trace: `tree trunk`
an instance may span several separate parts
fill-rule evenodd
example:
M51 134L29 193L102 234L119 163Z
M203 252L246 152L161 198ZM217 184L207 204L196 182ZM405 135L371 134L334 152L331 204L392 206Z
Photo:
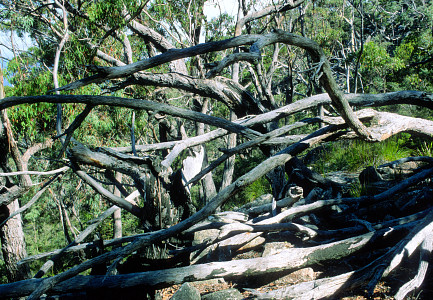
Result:
M4 261L6 266L7 276L10 282L21 280L31 277L29 266L25 264L18 266L16 263L27 256L23 230L22 226L21 215L17 215L9 220L4 226L0 228L0 233L1 247ZM7 129L3 124L6 120L4 119L3 112L0 125L0 153L3 153L0 157L0 170L7 172L8 170L8 153L10 148ZM19 208L19 203L17 198L14 201L7 205L0 205L0 222L1 223ZM7 179L0 181L0 193L8 193L8 189L14 185ZM4 99L3 76L2 71L0 68L0 99Z
M8 281L12 282L30 278L31 276L30 270L28 264L22 264L18 265L16 263L27 256L26 250L26 246L22 224L21 215L17 215L9 220L0 230L0 237L2 248L2 252L6 267ZM0 209L0 223L11 214L19 209L19 203L17 198L15 201L6 206L1 206Z
M122 225L121 214L121 210L120 208L116 210L113 215L113 237L114 239L123 237L122 236ZM117 187L114 187L114 195L115 195L119 197L122 195ZM122 180L122 173L118 172L117 171L116 176L117 181L121 182Z
M208 172L203 178L202 185L204 203L208 203L217 193L215 184L213 179L212 172ZM197 129L197 136L204 135L206 130L209 131L209 127L203 123L196 123ZM203 160L201 169L205 169L209 165L208 158L208 154L207 156L208 150L205 144L202 147L204 151ZM207 115L209 108L209 100L204 97L201 107L201 112Z
M80 290L99 288L128 288L139 285L149 287L163 287L190 281L197 281L215 278L234 278L265 275L279 272L295 270L323 262L330 259L335 260L340 259L361 250L384 236L387 230L383 230L376 233L371 232L340 241L332 243L305 248L289 248L273 255L262 257L221 262L215 262L169 269L111 276L78 276L54 286L52 291L63 293ZM29 280L14 284L0 285L0 297L22 296L30 294L44 279Z
M226 161L224 165L224 168L222 181L220 190L222 190L226 187L230 185L232 182L234 170L235 162L235 157L231 155ZM236 134L230 134L229 136L228 134L227 147L229 149L234 148L236 145ZM233 121L237 118L234 112L231 112L230 118L232 122Z

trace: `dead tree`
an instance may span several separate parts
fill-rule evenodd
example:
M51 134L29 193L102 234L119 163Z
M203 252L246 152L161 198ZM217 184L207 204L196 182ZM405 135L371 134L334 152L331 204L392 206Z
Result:
M433 121L374 110L370 107L400 104L410 104L433 109L433 95L424 92L408 91L373 95L363 94L343 94L335 81L329 61L317 43L305 37L279 30L257 35L237 35L233 38L176 49L161 36L131 19L128 26L138 35L156 41L160 54L135 62L129 60L125 63L100 52L95 54L113 66L90 66L95 75L55 88L55 92L75 90L90 84L112 80L111 90L123 89L132 85L167 87L220 101L239 117L234 121L206 114L206 110L196 111L152 100L92 95L43 95L0 99L0 110L20 104L44 102L59 104L79 103L87 105L61 136L65 136L61 149L67 152L66 166L112 206L77 236L76 240L63 249L25 259L22 263L54 254L37 275L41 276L66 253L96 247L96 243L84 243L84 239L102 222L120 208L132 217L140 219L148 233L109 241L99 241L99 247L117 246L106 252L88 259L65 271L48 278L25 280L0 286L0 297L17 297L30 295L28 299L37 299L43 294L56 294L103 289L143 287L155 289L185 282L221 277L240 281L252 276L284 274L307 267L328 266L341 261L346 267L344 273L263 293L252 290L257 297L325 298L363 285L370 293L378 281L402 263L404 253L413 253L417 248L422 250L418 274L396 293L400 299L424 280L427 261L425 253L431 250L432 207L428 200L432 194L431 180L433 171L431 158L419 159L425 162L398 182L381 176L363 179L363 184L381 180L382 188L358 197L352 197L346 192L347 185L333 181L311 171L300 159L300 154L325 142L358 138L372 142L383 141L401 132L408 132L426 139L433 138ZM281 107L274 105L269 87L263 86L255 94L235 80L221 77L222 71L240 62L253 66L251 77L264 79L258 67L263 49L278 43L303 48L314 63L318 81L327 93L314 95ZM74 133L95 107L100 105L123 107L136 111L142 110L159 119L162 131L171 132L173 139L164 139L154 144L132 144L128 147L110 148L103 146L93 149L72 137ZM196 213L189 189L230 158L255 146L269 155L250 171L243 174L211 196ZM278 168L287 172L288 183L283 172L275 172L283 177L278 191L233 213L217 212L234 194ZM133 270L126 274L117 274L125 265L125 261L148 246L182 240L164 263L158 259L153 265L169 265L173 268L155 270ZM243 47L247 52L236 51L209 65L206 76L189 76L183 72L182 59ZM208 165L204 163L204 144L234 133L240 138L237 147L221 150L222 154ZM210 131L200 130L197 136L176 135L165 116L216 127ZM262 254L262 245L278 238L291 243L292 247L268 256L246 259L235 259L242 253L252 250ZM318 106L334 107L336 113L330 116L319 116L280 126L278 121L305 110L317 111ZM292 1L239 20L239 26L276 11L282 12L299 6L304 1ZM117 187L121 194L115 193L87 173L88 168L99 171L107 182ZM182 159L182 168L174 169L175 161L186 153L194 153L195 159L190 159L196 170L186 175L188 159ZM9 193L0 194L0 204L10 204L22 190L13 191L11 186ZM78 276L83 272L102 265L107 266L107 275ZM192 245L192 233L210 229L215 233ZM149 69L169 63L174 71L163 74L151 73ZM303 134L293 134L294 130L318 123L327 125ZM125 180L117 181L114 173L121 173ZM187 266L183 257L193 251ZM131 181L133 188L128 190L122 185ZM162 157L154 154L155 149L163 153ZM408 201L408 197L415 197L417 201ZM365 109L353 111L352 106ZM75 9L64 7L72 13Z

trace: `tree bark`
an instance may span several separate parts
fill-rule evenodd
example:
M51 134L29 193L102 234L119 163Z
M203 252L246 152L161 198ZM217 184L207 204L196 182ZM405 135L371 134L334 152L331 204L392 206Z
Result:
M379 232L373 232L351 238L333 243L305 248L290 248L277 254L258 258L236 260L224 262L216 262L164 270L112 276L78 276L54 286L51 291L65 293L79 290L99 288L126 288L135 286L162 287L189 281L197 281L220 277L229 278L236 278L248 276L256 276L291 270L295 270L319 263L330 259L334 260L345 257L362 249L385 235L387 231L386 229ZM29 295L43 280L28 280L14 284L0 285L0 297L22 296Z
M114 212L113 217L113 237L114 239L123 237L122 236L122 224L121 213L121 209L119 208ZM118 172L117 174L116 172L116 180L120 183L122 180L122 173ZM120 197L121 195L120 190L116 187L114 187L114 195Z
M9 219L0 229L1 248L6 267L8 280L13 281L22 280L31 277L30 270L28 264L17 265L18 261L27 256L25 239L24 238L21 215L17 215ZM18 151L13 144L11 145L14 141L10 139L12 135L8 122L7 116L5 111L1 111L0 138L0 163L0 169L4 172L9 172L8 159L9 149L13 148L14 151ZM0 224L12 214L19 209L19 202L17 197L12 202L6 205L0 205ZM8 188L13 187L13 184L7 177L5 181L1 180L0 183L1 184L0 193L8 193ZM0 102L4 97L3 74L0 68ZM22 175L21 183L28 187L27 183L31 183L29 175ZM17 164L19 169L22 166ZM20 171L25 171L21 169Z
M7 221L5 225L0 228L0 237L2 248L2 252L7 272L6 274L10 282L31 278L30 268L29 268L28 264L17 264L18 262L27 256L25 239L24 238L21 215L17 215ZM13 202L6 206L0 206L0 223L11 214L19 209L19 203L17 198Z

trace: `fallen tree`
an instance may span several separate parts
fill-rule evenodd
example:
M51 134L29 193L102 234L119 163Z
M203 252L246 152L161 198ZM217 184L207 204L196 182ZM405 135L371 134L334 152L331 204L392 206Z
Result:
M253 219L239 223L219 221L221 231L207 248L205 257L228 260L235 256L237 250L244 251L249 248L246 244L264 233L282 230L292 232L294 236L301 235L301 240L319 243L321 239L328 240L339 240L329 244L325 243L318 246L291 249L278 256L271 258L233 261L200 265L169 270L163 270L150 273L123 275L113 275L109 281L101 278L104 283L97 284L98 277L80 278L77 283L67 282L57 287L53 292L67 292L81 289L107 286L111 285L125 287L125 280L131 285L160 287L192 280L201 280L218 277L237 278L244 278L248 276L247 270L256 275L297 269L316 264L315 255L320 256L320 262L345 257L367 244L375 244L377 238L386 235L389 231L398 232L403 228L413 227L412 223L428 212L421 211L413 217L409 217L404 221L397 219L375 224L367 219L372 215L367 214L357 216L353 209L362 213L364 207L373 207L394 200L397 212L405 202L395 200L395 195L403 195L412 187L420 184L423 189L431 189L428 183L421 184L432 175L433 169L425 169L401 182L396 183L385 191L377 195L364 196L357 198L323 199L319 196L324 195L310 186L319 183L323 189L323 182L307 182L315 198L311 195L289 201L288 207L277 206L282 212L272 217L272 206L265 205L265 212L262 207L260 212L265 214L260 222ZM86 262L69 271L41 281L20 282L4 286L0 292L2 296L9 297L26 295L37 286L54 286L72 276L101 263L122 258L145 246L185 231L191 226L201 228L199 221L209 216L239 189L253 182L277 166L287 164L297 153L326 138L341 137L341 129L335 124L318 131L287 148L282 152L268 159L230 185L201 210L189 218L170 228L147 234L141 237L134 237L131 243L123 248L118 248ZM340 212L334 215L326 213L323 223L314 223L321 230L316 230L307 224L286 226L274 226L279 223L296 220L305 216L318 213L323 210L337 210L336 206L344 207L344 214ZM356 227L324 230L329 218L347 222L347 216L354 217L350 222L360 223ZM365 230L373 231L363 236L357 236L343 240L338 239ZM198 270L206 270L206 274L196 277ZM211 270L221 270L227 268L235 268L221 273ZM174 280L170 272L182 275ZM288 260L288 266L282 266L280 262ZM426 157L424 161L431 164L431 158ZM389 163L396 168L399 162ZM420 159L414 158L400 161L401 162ZM171 280L161 280L167 275ZM252 245L253 249L263 242ZM334 247L340 250L325 250ZM210 256L210 251L219 252ZM136 278L146 278L145 282ZM328 184L330 189L336 185ZM258 265L266 268L256 269ZM377 213L372 217L380 218ZM81 159L85 157L80 151ZM386 215L392 214L388 209ZM273 268L271 260L276 264ZM345 135L351 135L344 130ZM300 259L293 259L296 255ZM64 290L65 285L70 288ZM128 155L123 159L129 159ZM128 172L132 171L129 166ZM329 253L329 257L324 253Z
M186 282L223 278L237 283L257 298L321 299L363 287L371 296L378 281L387 276L418 249L420 254L418 271L394 293L399 300L423 283L428 265L427 255L431 250L433 158L428 156L410 157L367 168L350 179L331 177L311 170L307 158L325 144L345 140L359 139L370 142L381 142L406 132L426 142L433 138L433 121L382 111L389 105L410 105L433 110L433 95L427 92L411 91L372 94L344 93L334 77L335 72L320 45L307 37L278 29L262 34L236 34L233 38L176 48L162 35L139 23L130 14L122 12L130 29L147 43L151 43L160 53L132 62L129 39L122 39L115 28L106 30L117 41L122 40L126 61L107 55L83 37L83 44L108 65L88 67L95 74L53 89L54 95L11 97L0 99L1 110L25 104L53 103L58 105L57 135L47 141L47 146L57 142L60 150L50 158L59 165L52 171L28 171L26 167L14 172L4 167L0 176L55 176L42 185L29 204L5 219L1 226L18 213L24 213L61 173L70 172L109 205L102 214L90 222L64 248L23 258L17 265L24 266L33 261L47 259L34 278L0 285L0 298L28 296L35 300L44 295L59 295L73 293L102 296L117 290L132 298L137 288L152 293L159 289ZM105 142L94 148L74 136L90 115L101 107L122 107L138 113L144 112L158 125L151 143L136 143L133 116L130 137L130 146L109 147ZM308 57L311 83L327 92L277 104L272 89L273 68L263 71L263 53L273 46L273 64L277 65L279 45L305 50ZM169 88L190 96L193 108L179 107L155 96L152 100L135 93L134 97L98 95L59 95L59 91L72 91L109 80L108 91L128 90L131 86ZM130 217L138 219L145 233L113 239L89 238L95 229L120 209ZM235 195L264 177L272 187L272 194L266 194L228 212L220 211ZM308 267L322 277L274 290L259 290L268 277L274 279ZM8 205L30 190L26 182L12 185L6 179L0 190L0 205ZM282 13L300 6L305 1L290 1L238 19L239 27L275 12ZM257 148L263 155L259 161L233 178L232 157L248 154ZM67 25L67 16L88 20L75 6L56 3L46 5L56 17L62 11ZM62 128L61 105L80 104L82 110L66 129ZM206 74L200 60L195 74L186 74L185 59L209 59L215 53L221 56L219 61L208 62ZM72 253L85 253L76 264L47 277L47 272ZM211 113L209 99L220 102L233 113L230 118ZM216 190L212 172L225 163L221 188ZM241 62L254 87L239 81L238 69ZM208 161L209 143L224 143L228 147L218 149ZM157 258L147 255L146 251L157 248L163 255ZM171 72L159 73L150 69L170 65ZM191 190L200 183L203 196L193 196ZM229 68L233 70L232 80L220 75ZM64 42L69 33L77 29L65 25ZM276 242L284 243L281 248L268 250ZM324 106L329 110L328 114L318 113ZM308 117L296 117L308 111ZM7 149L5 138L1 147ZM251 277L259 282L253 286Z

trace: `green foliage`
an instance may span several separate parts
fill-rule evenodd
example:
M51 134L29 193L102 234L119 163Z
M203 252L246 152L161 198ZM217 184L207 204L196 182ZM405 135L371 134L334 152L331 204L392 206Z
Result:
M153 13L156 19L161 20L178 20L182 28L189 28L190 22L199 24L204 18L203 10L203 6L204 0L181 0L173 2L168 6L166 0L153 0L149 8L149 12ZM189 13L190 18L186 17L185 13Z
M417 154L420 156L428 156L433 157L433 142L429 142L423 141L422 143L417 150Z
M231 201L227 202L223 207L224 210L229 210L235 207L239 207L243 205L252 201L260 196L265 194L272 193L271 187L267 179L263 177L255 181L235 195Z
M351 197L360 197L366 193L366 189L364 185L361 185L359 181L354 181L356 182L352 182L349 186L349 193Z
M211 41L221 40L232 37L234 30L234 17L227 14L228 13L224 13L220 15L205 23L206 42Z
M396 89L421 90L428 92L433 91L433 79L432 81L433 72L432 68L433 62L421 63L427 60L431 55L431 51L433 51L433 37L425 32L416 38L412 37L406 38L403 43L396 48L395 55L404 62L405 67L395 74L395 81L400 82Z
M313 168L318 172L324 174L335 171L358 171L368 166L376 166L411 155L414 152L406 146L410 138L409 134L405 134L396 136L379 143L368 143L360 140L350 141L342 141L330 143L324 147L319 156L320 158L314 163Z
M62 53L61 57L60 66L60 72L61 76L65 79L65 83L81 78L85 77L90 75L84 67L84 66L93 64L93 58L94 54L89 48L82 44L74 34L68 40L67 46ZM92 91L85 91L88 92Z
M361 64L360 71L364 79L366 92L372 93L379 92L385 92L389 91L389 79L393 74L401 69L405 66L403 60L398 57L392 57L387 51L386 44L381 44L371 41L364 44L364 50L361 57Z
M376 9L374 2L365 2L364 9L371 12L369 19L371 25L366 24L366 32L373 30L369 26L379 23L382 28L382 32L375 35L371 41L365 44L363 58L362 73L367 92L406 90L421 90L429 92L433 91L432 76L432 68L433 62L428 62L433 49L433 37L431 33L431 25L433 21L433 6L431 2L418 2L380 1L381 9ZM396 13L389 14L390 10Z
M122 15L122 11L126 8L127 11L136 11L141 5L143 1L127 0L106 0L104 1L93 1L88 9L88 14L90 21L99 24L106 24L112 27L121 27L126 25L125 19Z
M131 113L129 109L114 107L98 106L93 109L82 125L75 133L77 139L85 141L86 144L90 146L99 146L104 145L117 146L125 144L125 137L129 137L131 120L130 119ZM75 117L75 116L81 112L83 107L82 105L75 105L74 114L70 114L70 123Z
M363 69L373 71L376 73L385 75L389 73L389 71L398 70L404 66L401 59L395 57L391 57L389 53L387 52L386 45L376 43L371 41L364 44L364 50L362 54L361 62L363 63Z
M232 209L235 207L239 207L251 201L264 194L272 193L271 185L265 177L261 177L261 178L244 188L231 198L223 207L223 209L228 210ZM257 151L254 151L248 155L241 158L237 158L235 163L235 167L234 180L248 172L258 165L264 159L265 159L264 155Z
M349 32L347 23L344 19L344 10L342 11L344 4L342 0L337 0L335 1L318 1L314 3L312 9L307 12L307 18L309 18L308 27L309 37L316 41L324 50L327 55L332 55L336 48L340 48L342 46L338 42L349 38Z
M34 18L29 14L25 14L16 13L16 11L7 9L2 6L0 10L0 19L2 22L0 25L0 29L9 28L13 28L15 32L17 32L19 37L21 37L31 29L34 24Z
M15 95L25 96L26 95L47 94L45 93L52 88L52 76L48 69L41 63L44 55L44 51L37 47L32 47L18 57L16 57L9 61L5 74L11 84L15 87L13 91Z
M4 284L9 282L8 281L6 274L7 274L6 266L3 258L0 252L0 284Z
M42 137L53 133L53 129L55 125L55 121L52 116L56 114L55 106L47 103L39 103L35 104L14 106L7 111L11 122L14 126L14 130L18 133L18 136L30 141L39 141Z

